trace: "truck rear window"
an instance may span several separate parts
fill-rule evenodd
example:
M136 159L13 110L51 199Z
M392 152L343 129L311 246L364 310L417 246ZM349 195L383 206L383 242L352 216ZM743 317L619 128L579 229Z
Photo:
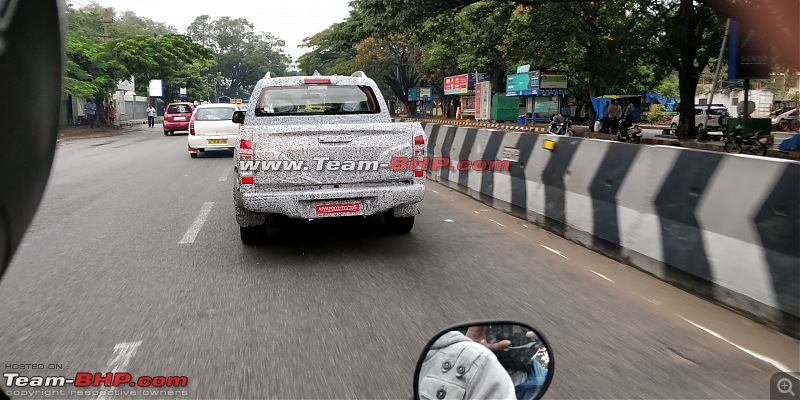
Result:
M314 115L329 114L333 115L352 114L373 114L380 113L380 108L374 93L370 87L366 86L344 85L299 85L301 86L278 87L267 87L262 90L255 112L255 116L308 115Z

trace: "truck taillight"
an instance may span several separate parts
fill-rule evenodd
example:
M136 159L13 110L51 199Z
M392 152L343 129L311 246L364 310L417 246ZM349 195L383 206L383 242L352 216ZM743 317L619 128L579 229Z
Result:
M239 146L239 156L240 160L253 160L252 144L252 140L247 140L241 139Z
M414 173L414 178L420 178L424 177L424 172L423 168L425 160L425 140L423 135L418 135L414 137L414 147L415 145L414 154L415 158Z
M242 176L241 179L241 184L254 184L254 177L252 176Z

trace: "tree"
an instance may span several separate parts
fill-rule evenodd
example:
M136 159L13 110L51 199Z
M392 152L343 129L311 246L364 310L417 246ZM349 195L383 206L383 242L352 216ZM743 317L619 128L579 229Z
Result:
M248 97L254 85L269 72L278 75L286 74L292 61L290 57L284 53L285 42L271 34L267 32L255 32L254 25L245 19L233 19L225 16L213 21L209 16L205 15L197 18L187 29L187 35L196 42L212 49L216 53L217 71L206 71L208 75L213 75L218 71L224 79L221 89L221 93L231 97Z
M656 50L678 74L681 103L679 125L676 136L691 136L696 132L694 99L700 77L712 58L718 55L724 33L723 20L708 7L695 5L694 0L669 0L661 2L652 2L652 10L663 22L663 32L656 37L654 46Z

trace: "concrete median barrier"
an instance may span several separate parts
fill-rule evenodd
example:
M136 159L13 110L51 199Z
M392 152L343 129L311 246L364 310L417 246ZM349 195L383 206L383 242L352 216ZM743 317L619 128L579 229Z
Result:
M428 136L429 157L447 157L452 160L511 160L509 170L462 171L446 168L428 171L428 177L492 206L537 224L559 235L742 313L794 336L800 335L800 162L664 146L646 146L592 139L544 135L423 123ZM544 149L544 140L556 141L554 150Z

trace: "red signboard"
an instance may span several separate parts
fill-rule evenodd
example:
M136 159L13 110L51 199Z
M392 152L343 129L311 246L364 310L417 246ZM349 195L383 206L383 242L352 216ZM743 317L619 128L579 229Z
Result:
M469 85L469 74L459 75L450 77L446 77L444 81L444 90L446 91L450 90L467 89Z
M476 94L475 109L476 119L481 112L481 102L480 100L482 96L482 86L480 83L476 84Z

